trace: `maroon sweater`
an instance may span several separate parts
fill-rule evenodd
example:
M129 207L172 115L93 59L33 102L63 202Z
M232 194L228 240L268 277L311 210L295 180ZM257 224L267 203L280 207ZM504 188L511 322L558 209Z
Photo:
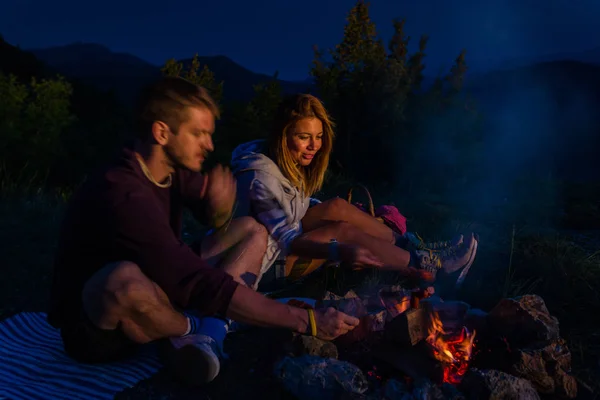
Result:
M82 185L69 204L62 227L56 256L49 321L53 325L58 327L79 317L81 310L81 297L84 284L94 273L109 263L125 260L137 264L146 275L164 290L173 304L182 308L193 308L205 315L225 314L237 285L227 273L209 266L189 247L181 241L183 207L188 207L200 222L206 223L206 206L201 196L206 181L202 174L181 170L175 171L171 188L159 188L145 177L131 149L125 148L117 161Z

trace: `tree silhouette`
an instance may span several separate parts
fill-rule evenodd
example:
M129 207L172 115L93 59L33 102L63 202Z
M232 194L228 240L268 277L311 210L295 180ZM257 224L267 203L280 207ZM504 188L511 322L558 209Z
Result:
M72 86L61 77L52 80L31 78L29 84L22 83L13 75L6 75L0 72L0 138L0 158L3 162L2 169L3 181L13 184L43 184L54 163L62 152L64 148L61 138L64 132L75 122L75 118L71 111L70 99L72 94ZM14 182L15 178L22 182Z
M403 163L413 162L422 165L423 153L412 152L418 143L433 140L432 117L448 120L447 116L439 117L441 113L460 110L461 92L467 67L464 51L460 53L448 75L440 78L431 87L424 87L424 77L426 50L429 37L424 34L419 40L417 51L409 55L408 48L411 38L405 34L405 20L393 20L394 33L386 47L378 36L376 27L369 15L369 3L359 0L349 12L341 42L333 48L323 51L315 47L311 74L315 79L318 91L337 124L337 140L334 148L333 167L341 168L344 173L364 181L372 181L374 176L380 181L394 182L402 172Z
M191 61L190 65L186 68L182 62L179 62L174 59L167 60L161 71L164 76L181 77L207 89L215 101L219 104L222 102L224 81L217 83L215 79L214 74L208 67L207 65L203 65L202 68L197 54L195 54Z

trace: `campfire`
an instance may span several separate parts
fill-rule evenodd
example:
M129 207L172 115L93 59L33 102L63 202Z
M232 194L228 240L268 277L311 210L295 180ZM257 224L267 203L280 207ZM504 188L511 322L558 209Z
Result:
M443 382L454 384L459 384L463 376L467 372L476 334L475 330L471 333L467 328L463 326L458 333L448 332L445 329L438 313L434 311L429 314L429 328L426 342L431 346L434 357L443 364Z
M417 398L456 399L465 398L500 398L540 399L539 394L552 395L561 398L575 398L577 394L577 382L570 374L570 353L559 333L557 320L549 314L542 299L534 295L502 300L491 312L474 309L468 304L458 301L444 301L435 295L433 289L407 290L397 286L385 286L360 294L350 291L343 297L328 293L321 302L321 306L332 306L361 319L360 327L335 341L335 345L304 336L296 337L303 344L277 365L275 372L286 388L300 398L339 398L350 394L372 399Z

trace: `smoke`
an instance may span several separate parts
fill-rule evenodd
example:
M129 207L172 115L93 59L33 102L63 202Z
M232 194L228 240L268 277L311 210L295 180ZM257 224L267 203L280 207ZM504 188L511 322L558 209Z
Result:
M414 147L428 165L429 177L442 175L446 182L443 186L436 182L440 200L459 206L475 219L491 217L544 221L552 220L560 210L566 183L596 180L600 165L592 154L599 144L600 119L595 111L599 107L600 67L573 62L559 61L506 71L501 71L478 77L467 86L466 91L478 102L483 121L480 131L460 104L441 116L424 121L422 138Z

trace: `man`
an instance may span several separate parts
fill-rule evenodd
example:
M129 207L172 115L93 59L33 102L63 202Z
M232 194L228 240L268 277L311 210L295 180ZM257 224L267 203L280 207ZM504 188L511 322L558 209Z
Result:
M252 218L231 219L236 187L231 172L219 166L205 175L199 173L206 155L213 150L214 119L219 116L217 106L204 89L180 78L163 78L142 92L137 113L137 137L134 145L124 148L119 158L100 173L85 183L72 199L62 227L56 260L49 322L60 329L66 352L80 362L105 362L119 359L134 353L140 344L163 339L165 360L181 380L191 383L205 383L215 378L220 368L219 360L229 318L249 324L290 329L300 333L312 332L322 339L332 339L353 329L358 323L357 319L332 309L311 311L270 300L252 290L266 247L266 231ZM182 210L187 206L200 221L214 228L214 233L193 250L180 240Z

